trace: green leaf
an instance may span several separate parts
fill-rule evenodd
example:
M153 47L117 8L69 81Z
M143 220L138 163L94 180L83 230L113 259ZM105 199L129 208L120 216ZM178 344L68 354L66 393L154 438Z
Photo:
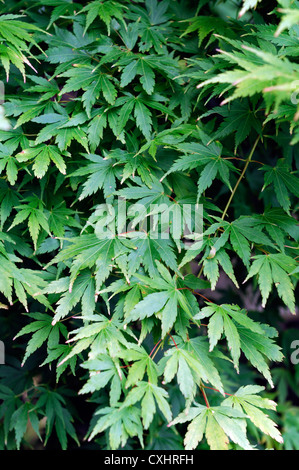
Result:
M141 131L146 138L148 140L149 140L151 135L152 123L151 114L147 107L141 102L142 101L137 100L134 109L134 115L136 119L136 122L137 126Z
M16 155L17 160L21 162L34 161L33 168L34 173L37 178L41 178L45 175L51 160L62 174L66 174L66 166L61 154L57 150L55 146L48 145L46 146L42 145L34 148L29 148L24 150ZM63 155L69 156L68 152Z
M276 403L268 399L259 397L257 393L263 390L263 387L249 385L249 386L242 387L232 396L223 401L223 405L239 409L239 406L254 424L257 427L264 433L268 435L278 442L283 443L283 440L281 434L277 428L277 424L270 419L261 409L276 410Z
M150 395L152 400L154 398L159 408L167 421L170 421L172 418L172 413L169 405L166 399L168 396L167 392L162 388L147 382L139 382L136 387L131 390L128 395L122 407L128 407L137 403L141 400L142 414L144 422L144 427L146 425L148 426L153 418L153 413L146 410L146 406Z
M207 440L211 450L228 450L229 439L233 442L237 444L242 448L248 450L253 450L247 438L242 425L246 416L241 411L230 413L230 407L222 406L207 408L197 404L196 407L191 407L187 416L184 411L176 419L172 421L171 425L187 421L191 421L187 429L184 442L186 450L190 450L195 449L205 433Z
M271 254L267 255L257 255L254 260L250 269L247 277L244 282L245 282L258 273L258 281L263 300L263 305L264 307L270 294L272 283L274 283L278 292L284 303L288 306L292 313L295 313L295 308L294 287L289 276L296 264L293 259L285 255L279 254Z
M265 377L272 387L273 383L267 363L264 356L276 361L281 361L283 357L278 346L272 342L272 332L268 332L265 325L255 322L246 315L246 311L240 309L238 306L225 304L219 306L215 304L210 305L203 308L194 318L200 320L207 317L211 317L209 322L208 333L210 344L210 350L213 350L221 337L223 332L226 336L229 349L236 369L239 370L239 359L242 350L248 359ZM220 328L216 330L216 324ZM220 320L220 315L223 320Z
M241 10L239 14L239 17L243 16L247 11L253 8L257 8L256 7L261 0L243 0L243 5Z

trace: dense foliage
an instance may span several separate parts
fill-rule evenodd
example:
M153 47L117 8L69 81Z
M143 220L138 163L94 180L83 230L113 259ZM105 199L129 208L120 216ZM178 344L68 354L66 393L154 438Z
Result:
M299 159L299 1L235 0L220 1L156 0L73 2L69 0L7 0L0 5L0 67L5 93L0 110L0 338L6 345L5 365L0 365L0 448L49 448L126 449L299 449L299 368L290 362L291 342L297 336L290 319L296 312L294 291L298 278L298 228L296 219ZM202 206L203 234L194 231L196 214ZM192 207L187 216L184 207Z

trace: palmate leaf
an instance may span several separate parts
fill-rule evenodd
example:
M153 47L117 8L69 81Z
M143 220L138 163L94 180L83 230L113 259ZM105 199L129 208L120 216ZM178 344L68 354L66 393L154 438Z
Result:
M58 85L56 81L54 80L48 80L42 77L33 75L28 75L27 78L29 78L35 84L28 88L27 87L27 92L32 93L40 93L44 94L40 97L40 101L46 101L54 97L58 94L60 90Z
M289 192L293 194L297 197L299 197L299 178L294 174L290 173L290 169L284 159L279 159L276 164L274 168L267 165L263 166L262 170L265 171L264 181L265 181L263 189L268 187L272 183L274 187L275 194L279 203L288 214L290 209L291 203L289 197Z
M151 25L157 25L162 24L166 22L170 19L170 16L168 12L167 14L168 8L168 3L167 1L163 1L159 2L156 0L151 0L147 2L146 1L147 18L146 18ZM139 12L141 13L142 10L143 9L139 8L133 11ZM144 15L142 15L142 16L144 20Z
M117 65L122 67L122 72L120 84L121 87L125 87L133 81L137 75L140 76L140 82L144 90L148 95L152 95L153 93L156 80L154 70L170 78L174 78L179 73L178 62L170 56L164 56L158 57L155 55L147 55L143 56L134 54L127 54L119 60Z
M191 143L183 143L176 146L176 149L186 154L175 162L167 173L161 178L163 179L170 173L180 171L192 170L194 168L201 170L198 182L198 187L197 202L205 190L210 187L217 175L230 189L229 175L230 171L236 171L235 167L229 161L222 158L221 155L222 147L216 143L211 143L208 147L195 142Z
M117 358L124 349L131 349L131 344L126 338L122 323L116 318L116 316L110 319L102 315L92 315L84 319L89 320L93 320L93 323L82 327L72 331L73 337L67 342L70 343L76 342L74 346L59 364L59 367L68 361L73 357L79 354L90 347L89 359L96 359L99 354L109 354L110 357Z
M179 267L181 267L194 258L200 253L205 252L202 259L203 265L203 272L210 282L212 290L214 290L220 275L219 266L221 266L226 273L238 288L238 284L230 258L225 248L230 248L229 241L234 251L240 257L247 268L250 266L251 248L252 243L268 247L275 247L274 242L262 231L263 227L262 223L257 224L256 218L243 216L230 223L222 220L218 217L214 217L218 222L210 226L202 235L203 240L194 243L192 250L187 251ZM220 228L222 232L219 238L215 236ZM214 239L210 238L210 234L214 234ZM274 231L270 229L273 236ZM198 242L198 250L196 244ZM277 241L275 236L275 243Z
M278 12L282 13L282 17L279 25L275 33L276 37L280 35L283 31L292 27L298 24L299 18L299 13L298 9L294 8L283 8L278 10L280 11Z
M160 318L162 318L162 337L164 337L171 328L175 322L177 315L177 301L175 295L170 293L171 292L164 291L150 294L143 300L137 304L134 308L132 312L131 311L126 319L128 323L132 321L141 320L149 317L155 314L160 314Z
M2 174L6 168L6 174L8 182L12 185L16 184L18 173L17 159L11 154L13 153L7 145L4 145L0 144L0 174Z
M27 296L29 297L36 296L37 300L48 308L52 309L51 305L43 294L40 293L40 290L45 287L46 283L45 279L43 277L43 273L23 268L19 268L12 262L3 256L0 255L0 271L1 275L0 280L0 291L8 300L12 305L13 301L13 289L18 299L24 307L27 312L28 310ZM18 258L17 261L21 261Z
M82 9L80 13L83 13L87 11L86 20L86 24L84 34L90 26L99 15L101 20L105 23L108 31L108 35L110 35L110 24L113 17L123 21L123 17L125 6L118 2L109 0L105 0L104 2L100 1L94 1L89 4Z
M136 153L132 152L122 151L120 149L110 152L110 156L114 156L117 160L118 164L122 169L122 174L121 185L126 181L129 187L131 180L137 183L141 186L143 182L147 187L152 189L156 184L157 180L154 174L157 169L157 165L150 156L140 152ZM131 193L131 199L135 195ZM140 177L136 177L137 174Z
M15 438L18 451L19 450L23 438L27 429L29 420L32 427L40 440L42 440L39 430L39 419L36 412L34 410L32 403L26 402L15 410L11 417L10 426L10 430L15 430Z
M134 346L132 343L131 349L126 351L122 351L119 355L122 359L129 362L134 361L132 365L129 369L128 375L126 381L125 387L126 389L135 385L141 380L143 380L145 373L147 374L148 380L151 384L157 385L158 377L158 372L156 363L152 359L145 350L145 349L139 346Z
M233 282L238 289L239 286L234 273L234 269L230 257L224 248L219 248L219 244L217 251L214 247L214 243L213 239L208 238L203 241L195 242L191 250L187 250L179 266L180 269L196 257L200 253L204 252L203 259L203 272L209 281L211 286L211 290L215 290L220 274L220 267L222 267L226 274Z
M22 261L15 254L6 252L3 242L4 241L14 246L14 240L6 234L0 232L0 291L8 300L11 306L13 303L13 289L18 299L22 304L28 313L27 295L31 296L35 295L40 303L51 309L51 306L45 296L39 293L40 289L46 286L47 273L38 272L28 269L18 268L16 264ZM21 239L16 238L21 246L22 243ZM20 246L19 249L22 251Z
M216 113L223 117L223 121L222 122L213 136L212 140L220 139L229 135L235 132L235 152L239 146L249 135L253 129L259 134L261 130L260 122L256 115L256 111L252 110L248 101L245 100L241 102L233 102L232 104L225 107L217 107L201 116L201 119Z
M23 133L21 128L15 129L13 129L9 128L11 129L0 130L0 141L2 142L6 142L6 147L8 143L8 148L12 148L10 146L17 148L17 145L20 144L22 148L26 148L29 144L29 142L27 138Z
M33 118L32 121L36 123L44 125L40 132L38 134L35 143L38 144L45 141L50 140L50 138L56 135L60 135L60 129L63 129L63 133L65 130L74 126L78 127L86 122L87 116L84 111L77 113L76 112L68 114L58 103L53 108L53 112L45 113ZM56 112L57 109L60 112Z
M295 241L298 240L298 227L296 222L293 217L289 216L285 211L279 208L271 208L265 210L264 214L255 216L256 223L261 226L262 226L272 239L278 246L281 252L284 253L285 251L285 246L289 237L293 238Z
M291 33L285 31L279 34L280 35L275 34L277 30L277 26L270 24L264 24L260 25L255 25L255 29L260 39L263 39L278 46L284 46L288 47L288 53L291 55L297 52L293 51L293 46L297 47L296 46L297 42L296 36ZM290 0L286 0L287 2Z
M75 21L71 27L71 31L61 28L55 27L55 33L48 41L49 47L47 51L47 61L51 64L59 64L56 69L52 68L53 76L70 69L74 63L84 63L82 64L90 63L90 59L85 56L84 48L90 45L94 42L94 38L87 34L83 35L84 31L84 26Z
M244 216L230 223L224 222L220 219L216 217L216 220L219 220L219 226L215 225L209 228L206 232L206 234L211 233L212 229L218 229L219 227L223 227L223 232L213 245L213 249L216 251L226 243L228 239L229 239L233 249L242 260L247 268L249 268L249 264L251 252L250 242L259 245L263 245L267 247L275 247L267 235L263 233L261 229L256 227L256 222L254 218Z
M92 393L103 388L111 381L110 388L110 405L113 406L117 403L120 397L122 389L122 382L124 378L124 373L120 367L119 360L114 358L113 359L107 355L99 355L98 358L92 359L87 361L82 364L82 367L89 370L90 376L89 378L79 393L80 394Z
M44 366L48 364L52 364L56 361L61 365L56 368L56 382L58 383L61 376L69 366L73 375L77 374L76 373L76 367L78 356L73 356L65 361L63 360L70 354L70 346L65 344L60 344L49 348L47 357L41 365Z
M165 265L172 269L173 271L178 272L177 264L174 252L174 248L175 246L171 239L151 238L151 233L146 234L143 232L132 232L130 239L133 241L136 248L128 256L128 273L131 277L142 265L152 278L154 278L159 274L155 260L161 259Z
M134 79L137 74L141 76L140 81L144 89L149 95L153 93L155 82L155 75L152 69L145 59L141 59L135 60L129 60L129 63L124 68L122 73L120 85L123 87L127 86Z
M17 206L16 205L16 209L20 209L14 219L11 225L8 230L10 230L16 226L22 223L28 218L28 226L29 232L33 242L36 251L38 238L41 230L42 229L50 235L50 230L48 224L47 218L44 210L42 202L37 197L29 196L23 200L23 205Z
M137 436L142 447L143 447L143 429L140 417L140 410L135 406L130 406L124 407L121 406L117 407L100 407L95 413L95 418L98 418L94 426L88 431L90 441L98 434L110 428L109 435L109 439L110 447L114 450L120 446L124 447L129 437Z
M36 404L36 408L45 407L45 413L47 417L45 432L46 430L45 446L52 432L54 426L61 446L63 450L66 450L68 442L68 435L79 445L77 434L73 424L74 420L69 410L68 410L66 401L62 394L57 391L44 389Z
M103 73L98 67L95 71L93 66L79 65L62 73L60 76L69 78L60 92L61 96L67 93L83 89L85 92L82 97L83 106L86 110L88 116L90 117L91 110L96 101L99 97L101 92L105 100L110 104L114 104L117 95L117 91L115 87L113 77L106 73Z
M46 106L46 103L40 103L36 100L28 98L30 99L18 100L13 100L9 103L14 107L11 109L6 106L6 112L7 116L13 115L14 116L19 116L19 117L15 125L14 129L18 129L22 125L40 115L44 110ZM29 145L28 139L21 139L25 142ZM23 143L22 147L25 145Z
M268 112L272 107L276 110L283 101L289 101L290 94L297 90L298 76L297 66L293 66L292 62L282 57L277 57L276 50L270 52L254 47L249 43L244 44L240 41L233 41L227 38L221 37L222 39L231 44L235 48L234 53L228 52L221 50L221 56L224 61L235 64L239 67L232 70L222 72L199 84L198 88L217 83L233 85L226 88L230 89L235 86L234 92L229 97L222 101L222 105L239 98L251 97L257 93L262 94L265 100ZM277 94L277 89L282 92ZM297 120L295 114L293 119Z
M20 162L24 162L31 161L34 163L32 168L34 173L37 178L42 178L46 173L51 162L53 162L56 167L62 174L66 174L66 166L64 161L63 156L70 156L69 152L59 152L55 146L49 145L40 145L33 148L28 148L16 155L16 159Z
M89 123L88 128L88 138L90 146L91 152L95 152L100 142L103 137L104 130L108 125L106 109L102 107L100 110L96 110L96 113L92 113L92 119Z
M259 255L255 256L247 277L244 282L256 275L258 275L258 281L262 297L262 306L264 307L270 294L273 283L277 290L278 294L291 311L291 312L295 314L295 307L294 286L289 275L298 264L289 256L282 254L269 254L267 255Z
M10 63L14 65L19 69L23 76L25 83L26 78L25 73L25 64L27 65L36 71L27 56L29 53L29 45L33 45L41 49L33 38L30 33L33 31L41 31L41 29L34 25L26 22L18 20L24 15L15 15L9 14L0 16L0 59L4 68L6 73L7 81L9 80Z
M41 115L32 119L32 121L41 124L46 124L38 134L35 142L36 146L41 143L49 141L53 137L55 137L55 142L61 154L69 156L69 153L65 151L69 147L73 140L76 141L84 147L87 152L89 152L88 142L86 130L86 127L82 126L88 119L87 114L84 112L74 113L71 117L64 111L61 113L50 113ZM62 111L60 107L59 111ZM57 148L55 152L58 152ZM20 119L22 119L22 115Z
M79 198L81 200L103 188L105 198L107 198L115 192L116 186L116 180L115 176L119 173L119 169L114 166L115 160L111 158L107 159L94 154L84 154L84 157L90 162L85 167L81 167L69 176L73 177L90 175L85 183L84 183L82 192Z
M48 294L55 293L60 293L62 294L55 312L54 320L52 317L52 324L54 325L69 314L69 313L81 300L82 314L84 316L92 315L95 308L95 284L93 275L87 269L84 273L84 270L81 275L77 277L70 290L70 279L67 277L63 277L58 280L53 281L49 283L44 292Z
M187 415L184 411L170 423L171 426L188 421L191 421L188 427L184 442L186 450L190 450L195 449L205 434L211 450L227 450L229 445L229 440L237 444L242 448L246 450L253 450L244 431L243 423L247 417L243 412L223 405L208 408L195 403L196 406L190 408Z
M135 249L135 244L129 240L123 239L110 233L107 235L99 232L95 234L84 235L68 239L72 243L68 247L62 250L48 265L61 261L65 262L72 257L72 263L70 269L69 288L70 294L75 280L80 272L87 268L93 269L95 273L95 284L97 293L101 290L101 286L115 267L118 267L124 275L129 283L129 278L127 256L131 249Z
M180 390L186 399L192 400L196 393L197 386L201 386L201 381L207 382L218 388L220 392L224 394L223 387L220 377L208 350L207 343L198 338L192 340L187 345L182 343L182 340L175 336L174 339L176 342L176 347L172 347L165 355L165 359L160 360L164 363L166 362L164 372L164 381L168 384L176 375Z
M214 34L210 35L215 31L218 34L224 34L230 37L231 33L227 26L227 22L220 18L214 17L204 16L200 16L191 19L185 20L189 22L188 26L182 35L183 36L191 33L194 31L198 31L199 42L198 43L198 47L200 47L203 41L206 37L210 36L209 44L215 40Z
M203 274L207 277L211 284L211 289L215 290L217 283L219 279L220 273L219 267L221 267L227 275L233 282L238 288L239 285L235 276L233 266L231 262L230 258L227 252L223 249L218 250L213 257L213 250L211 257L210 255L212 248L205 254L205 258L203 262Z
M139 222L144 220L147 215L148 215L150 207L155 204L160 205L169 205L169 199L165 194L165 189L161 183L155 178L152 182L150 186L143 184L141 179L134 177L134 181L139 186L128 185L128 187L121 189L116 192L116 195L123 198L133 200L138 200L138 204L141 205L136 207L136 212L133 204L128 211L128 215L133 217L132 228L136 227ZM144 209L141 213L140 209L144 205Z
M138 50L143 53L149 51L153 48L158 55L162 55L162 51L166 49L162 47L168 42L164 32L168 31L169 21L171 17L171 12L168 11L169 7L169 3L164 0L160 2L156 0L152 0L145 2L145 8L138 5L131 7L127 13L128 17L132 19L135 23L138 18L140 18L138 28L140 39L138 42Z
M133 405L140 401L141 401L141 416L143 421L143 425L146 430L152 421L156 410L155 401L167 421L170 421L172 418L172 414L171 409L167 400L168 394L164 389L153 384L148 382L140 381L128 394L122 406L125 408Z
M265 331L264 336L257 334L253 332L249 332L242 327L238 327L241 341L241 348L246 357L257 370L265 377L272 388L274 387L269 366L266 361L265 357L270 360L279 362L283 360L283 356L278 346L272 341L272 336L277 336L276 330L270 336L268 325L262 325Z
M177 150L184 154L176 161L164 177L168 174L176 171L180 171L191 170L201 165L205 165L212 160L216 160L220 157L222 150L222 146L215 143L212 143L209 147L197 142L184 142L176 145L176 150Z
M111 233L112 239L117 228L119 239L131 247L127 260L128 261L127 276L129 279L142 265L153 279L158 272L155 260L161 258L164 263L174 271L178 272L177 264L174 251L175 246L170 236L164 238L159 235L159 228L148 229L149 216L151 213L151 206L156 204L159 210L161 221L163 216L166 221L171 221L173 216L172 209L178 207L178 204L174 204L164 193L163 185L154 179L151 183L151 188L143 185L138 177L133 178L141 186L133 186L116 192L115 194L126 199L139 199L137 204L132 204L128 210L128 215L130 222L128 229L122 226L123 221L118 213L119 208L116 204L110 208L102 204L98 206L90 218L87 224L95 226L95 233L99 235L100 239L103 235L103 227L107 226ZM175 233L177 238L174 240L178 245L184 226L184 218L180 217L181 222ZM113 171L121 177L118 170L118 166L113 166ZM166 223L163 230L167 236L168 224ZM110 182L105 180L104 185ZM137 224L139 229L134 230ZM175 232L170 229L171 235ZM111 220L111 227L109 224Z
M155 292L148 295L145 298L135 305L133 309L127 314L125 319L127 323L134 321L150 317L155 314L161 320L162 330L162 338L171 330L177 318L178 312L178 307L179 305L191 320L196 312L192 311L194 305L190 305L187 295L178 289L176 281L176 275L173 279L170 275L169 272L163 265L156 261L157 267L161 277L156 277L155 280L147 278L138 274L134 275L138 278L146 285L147 284L160 292Z
M254 321L246 315L246 312L235 305L224 304L219 306L215 304L211 305L210 304L199 311L201 312L195 316L195 319L200 320L207 317L210 317L208 329L208 333L210 344L210 351L212 351L220 339L223 333L225 334L230 352L234 362L235 367L239 372L239 359L242 350L247 358L265 377L271 386L274 387L266 357L275 361L281 361L283 357L279 347L273 342L272 337L277 336L277 332L274 328L269 329L267 325L263 325Z
M278 442L283 444L283 440L281 434L277 428L277 424L270 419L262 410L263 409L276 410L276 403L271 400L258 396L257 393L263 391L265 387L249 385L248 386L242 387L233 395L222 402L222 406L230 406L235 409L243 411L249 418L263 433L268 435Z
M64 16L68 14L71 15L75 13L77 9L80 9L81 5L78 3L68 3L70 2L65 3L58 0L54 3L57 5L53 10L50 19L50 21L47 27L47 30L51 27L53 23L57 21L62 16Z
M27 316L35 320L21 329L14 339L26 334L33 333L33 334L27 345L26 351L23 360L22 364L23 366L29 356L35 352L38 349L47 341L47 345L48 351L56 346L59 342L60 333L65 339L67 336L67 330L65 326L60 323L56 325L52 325L52 318L50 315L39 313L31 313Z
M117 118L116 131L115 133L118 138L121 134L133 112L134 112L135 121L138 128L149 142L151 138L152 128L152 109L160 111L165 115L169 115L173 117L176 117L172 110L163 104L162 103L168 99L160 95L154 94L150 96L144 93L139 94L137 97L126 91L123 96L119 97L114 104L115 107L120 107L119 113Z
M72 210L67 207L64 201L52 207L49 209L48 220L49 228L51 232L56 237L63 237L65 234L66 227L74 227L81 228L81 226L74 216L76 212Z

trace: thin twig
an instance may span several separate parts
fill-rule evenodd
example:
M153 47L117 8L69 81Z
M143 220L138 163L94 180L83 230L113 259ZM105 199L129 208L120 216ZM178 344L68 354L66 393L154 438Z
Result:
M251 160L258 143L261 137L261 135L259 135L254 144L248 157L246 161L246 163L240 176L233 190L227 203L223 213L221 219L224 220L232 200L240 183L244 176L249 164Z

